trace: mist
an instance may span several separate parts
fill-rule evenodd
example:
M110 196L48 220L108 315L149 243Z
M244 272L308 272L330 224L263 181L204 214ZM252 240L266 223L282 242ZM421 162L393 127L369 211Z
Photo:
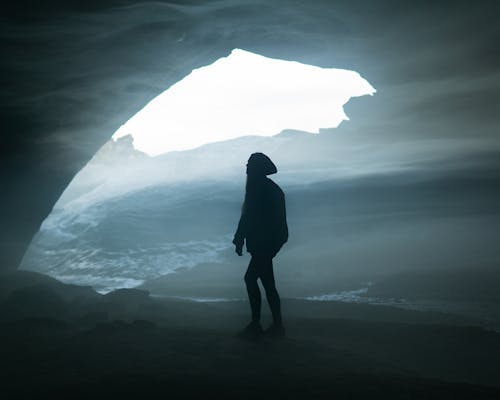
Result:
M374 146L364 145L343 126L313 135L307 132L288 130L271 137L248 136L202 146L196 149L151 157L135 149L130 136L107 143L77 176L63 194L35 237L23 260L22 268L48 274L66 283L88 285L103 293L122 288L144 288L159 296L217 301L246 298L238 276L246 261L234 258L231 240L239 216L245 181L244 166L251 152L264 151L280 166L275 179L285 190L291 237L275 265L286 298L337 299L342 293L361 290L364 294L344 297L344 301L384 304L474 316L488 325L500 322L497 310L484 312L484 305L498 302L497 294L488 288L500 278L494 267L499 260L496 249L499 221L498 174L494 168L497 152L482 153L480 165L476 162L477 154L464 159L463 150L472 151L465 143L431 142Z

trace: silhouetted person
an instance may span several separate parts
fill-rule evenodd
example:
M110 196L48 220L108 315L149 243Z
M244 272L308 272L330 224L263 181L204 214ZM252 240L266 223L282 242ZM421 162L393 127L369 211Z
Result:
M260 323L261 309L261 295L257 281L260 277L272 313L273 323L264 333L270 336L284 336L284 330L281 314L280 298L275 285L272 260L288 239L288 229L286 220L285 197L279 186L266 176L277 172L277 168L267 156L261 153L253 153L248 160L246 173L247 173L246 191L240 220L233 241L236 247L236 253L241 257L244 242L246 241L247 250L252 256L244 279L246 284L252 315L252 322L240 333L245 336L257 336L263 333Z

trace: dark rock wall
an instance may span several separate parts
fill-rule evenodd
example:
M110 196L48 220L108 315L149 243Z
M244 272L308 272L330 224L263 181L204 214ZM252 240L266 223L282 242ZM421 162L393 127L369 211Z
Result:
M324 66L352 69L361 73L379 91L373 102L358 102L349 110L359 130L370 132L370 140L420 136L435 137L471 137L484 139L486 146L498 144L495 108L499 103L498 52L494 47L500 42L497 17L499 9L497 1L339 1L232 1L140 2L104 0L67 2L57 1L15 1L5 6L0 17L0 44L2 51L0 66L0 93L2 129L0 147L0 269L16 268L31 238L71 179L122 124L154 97L197 67L208 64L237 47L267 55Z

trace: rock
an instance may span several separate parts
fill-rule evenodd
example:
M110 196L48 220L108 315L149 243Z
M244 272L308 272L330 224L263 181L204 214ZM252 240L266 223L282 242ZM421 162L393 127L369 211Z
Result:
M2 310L3 316L10 319L16 319L32 317L42 317L62 319L66 317L68 310L68 306L61 297L51 288L47 285L41 284L16 289L10 293L3 305Z

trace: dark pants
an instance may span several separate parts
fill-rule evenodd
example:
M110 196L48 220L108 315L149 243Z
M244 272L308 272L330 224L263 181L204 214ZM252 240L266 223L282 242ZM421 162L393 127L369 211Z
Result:
M261 306L261 295L257 281L260 278L262 284L265 290L269 306L270 307L274 323L278 325L282 323L281 315L280 298L276 288L273 270L272 255L253 254L244 278L246 284L252 315L252 321L256 322L260 322Z

